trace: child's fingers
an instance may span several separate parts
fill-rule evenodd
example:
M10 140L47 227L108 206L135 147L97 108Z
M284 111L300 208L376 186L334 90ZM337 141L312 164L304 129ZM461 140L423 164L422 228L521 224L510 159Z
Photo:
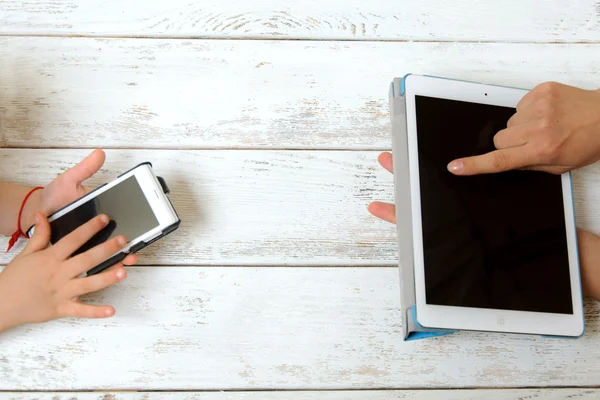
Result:
M75 277L91 269L106 260L113 255L126 246L127 242L123 236L117 236L85 252L74 257L68 261L68 272L70 277Z
M78 249L95 235L107 226L109 220L106 215L101 215L92 219L79 227L56 243L53 247L53 249L61 260L67 259Z
M43 250L48 246L50 239L50 226L46 217L38 211L35 215L35 227L34 234L21 254L23 255L32 253Z
M78 302L73 301L66 304L63 308L59 310L60 317L68 317L91 318L103 318L112 317L115 313L114 307L109 306L102 306L90 305Z
M131 266L136 264L138 261L138 256L135 254L130 254L122 261L123 265Z
M67 295L69 298L76 297L104 289L125 279L127 274L121 263L117 264L114 269L105 271L99 274L88 277L75 279L69 282L67 289Z

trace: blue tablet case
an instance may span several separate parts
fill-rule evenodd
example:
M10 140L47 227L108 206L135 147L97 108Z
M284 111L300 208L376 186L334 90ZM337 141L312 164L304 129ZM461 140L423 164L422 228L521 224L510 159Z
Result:
M427 328L420 325L417 318L417 313L415 293L413 250L412 216L410 190L409 160L406 124L406 116L404 82L405 77L401 78L395 78L390 86L389 98L392 133L392 146L395 195L397 230L399 249L399 264L403 339L407 341L446 335L456 332L456 330L450 330ZM555 338L561 336L543 336Z

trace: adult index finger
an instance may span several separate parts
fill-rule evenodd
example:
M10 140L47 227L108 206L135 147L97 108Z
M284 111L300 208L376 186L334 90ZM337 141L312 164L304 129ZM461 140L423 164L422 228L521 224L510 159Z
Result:
M455 175L466 176L482 174L497 173L512 170L519 169L537 164L537 157L534 152L529 151L529 146L521 146L511 148L498 150L482 155L459 159L455 160L448 164L448 170Z

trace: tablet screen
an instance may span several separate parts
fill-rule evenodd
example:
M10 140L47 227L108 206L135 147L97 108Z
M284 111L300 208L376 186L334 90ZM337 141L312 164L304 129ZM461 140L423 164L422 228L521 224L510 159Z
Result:
M455 176L447 171L447 164L455 159L494 151L493 137L499 130L504 129L509 118L516 112L511 108L420 96L415 97L416 111L426 296L427 304L523 311L569 314L573 313L566 232L561 177L541 172L527 171L513 171L497 174L462 177Z

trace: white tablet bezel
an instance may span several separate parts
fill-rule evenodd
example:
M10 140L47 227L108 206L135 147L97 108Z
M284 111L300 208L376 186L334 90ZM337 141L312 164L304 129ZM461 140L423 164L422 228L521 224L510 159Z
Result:
M416 307L417 311L417 320L422 326L432 328L508 332L577 337L584 332L584 323L577 247L577 243L570 174L566 173L561 176L570 270L573 315L504 310L434 305L427 304L425 300L425 284L419 173L415 100L416 95L500 106L514 107L527 92L526 90L416 75L409 75L405 80L405 91L410 182L412 213Z
M50 222L54 221L67 213L77 207L118 185L133 176L137 181L158 222L158 226L135 238L126 238L128 242L127 246L118 252L128 252L131 247L140 242L148 242L161 235L164 230L177 222L178 218L174 210L163 191L150 165L146 163L140 165L111 182L106 184L78 200L55 213L47 220Z

